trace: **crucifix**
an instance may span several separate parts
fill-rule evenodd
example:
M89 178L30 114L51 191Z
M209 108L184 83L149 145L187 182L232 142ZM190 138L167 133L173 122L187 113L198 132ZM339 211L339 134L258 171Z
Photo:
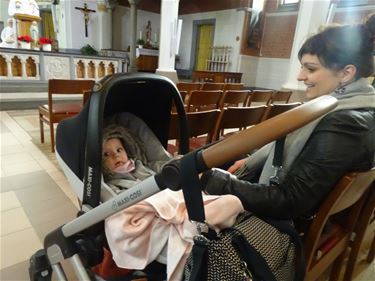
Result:
M92 11L94 13L97 11L90 9L87 8L87 3L84 3L84 7L75 7L75 9L82 11L84 15L85 27L85 37L88 37L88 27L89 15Z

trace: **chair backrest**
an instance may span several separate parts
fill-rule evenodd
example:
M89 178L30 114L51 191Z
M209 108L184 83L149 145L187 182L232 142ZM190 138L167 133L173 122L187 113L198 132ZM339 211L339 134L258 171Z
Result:
M226 90L222 96L219 107L221 108L231 106L229 107L238 106L246 106L247 101L250 91L248 90Z
M48 104L50 112L52 112L53 108L53 96L56 95L65 94L63 95L70 94L83 94L81 95L88 94L85 92L91 92L94 85L96 81L92 80L78 80L56 79L51 79L49 80L48 81Z
M201 90L224 90L225 83L216 83L206 82L202 84L202 86Z
M224 90L224 91L231 90L243 90L244 86L244 83L225 83Z
M254 105L258 105L263 104L268 105L271 100L272 95L274 91L272 90L252 90L250 94L248 100L248 106ZM254 104L255 103L257 104Z
M184 91L189 92L195 90L200 90L202 86L202 84L198 82L180 82L176 84L177 89L180 91Z
M248 107L231 107L223 108L216 124L215 129L212 140L218 140L220 136L220 132L224 129L233 129L237 128L240 129L257 124L261 121L263 115L267 107L267 106L263 105L258 106Z
M212 139L212 135L218 118L220 113L220 109L215 109L211 110L192 112L186 112L188 130L188 134L189 138L195 137L207 134L206 143L209 143ZM173 139L179 139L179 126L178 115L175 113L171 113L171 117L169 133L168 139L172 140Z
M215 74L214 72L202 71L193 71L192 74L192 81L195 82L213 82L215 79Z
M193 111L199 111L219 108L219 104L221 97L223 93L221 90L211 91L200 90L198 91L192 91L189 96L187 102L187 110L188 112Z
M297 102L293 103L281 104L269 104L265 113L262 119L262 121L263 121L270 118L294 108L302 104L303 103Z
M317 213L311 224L307 233L304 238L304 246L307 265L307 280L314 280L332 264L336 261L335 266L330 274L339 274L341 263L342 261L338 263L336 259L344 257L345 252L348 245L349 239L359 215L363 203L366 198L366 194L370 186L375 181L375 167L370 170L362 172L355 172L349 173L342 177L326 198L319 208ZM336 243L332 245L328 252L317 260L317 253L324 228L329 218L345 210L345 216L344 223L345 225L335 237Z
M277 103L288 103L292 94L292 91L282 90L278 90L280 91L275 91L272 95L270 103L272 104Z

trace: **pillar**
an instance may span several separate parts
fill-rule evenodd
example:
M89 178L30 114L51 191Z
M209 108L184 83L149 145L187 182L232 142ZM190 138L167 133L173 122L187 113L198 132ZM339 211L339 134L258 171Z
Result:
M12 62L10 57L8 57L6 58L7 68L7 78L13 78L12 67Z
M177 36L178 20L178 14L179 0L162 0L161 5L160 41L159 50L159 54L158 67L155 73L168 77L175 83L179 82L175 68L175 56L178 40Z
M26 79L27 78L26 67L26 58L24 57L22 57L20 58L22 70L22 74L21 76Z
M112 49L112 11L111 7L108 6L105 0L98 0L97 5L98 18L99 32L98 37L99 35L99 43L98 45L99 49Z
M286 84L283 85L283 88L298 91L296 92L304 91L305 88L302 82L297 82L297 76L299 72L300 68L300 63L298 57L298 52L304 41L312 34L316 33L321 25L325 24L329 14L330 4L330 0L310 1L312 0L301 0L300 5L292 48L290 61Z
M139 0L128 0L130 5L130 16L131 26L130 47L130 59L129 72L137 72L136 59L136 43L137 23L137 6L139 2Z

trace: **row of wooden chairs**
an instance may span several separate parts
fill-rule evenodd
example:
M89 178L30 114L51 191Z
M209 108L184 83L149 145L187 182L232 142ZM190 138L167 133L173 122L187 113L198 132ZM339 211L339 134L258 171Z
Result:
M232 107L226 107L219 109L218 108L201 111L191 111L186 113L189 131L188 134L190 138L190 150L196 149L204 145L220 139L223 135L224 130L230 130L233 134L237 129L240 130L259 123L300 105L302 103L294 103L292 104L283 104L263 105L244 107L240 106ZM169 140L178 139L179 135L179 126L177 113L172 112L169 134ZM174 153L176 149L171 147L170 152Z
M194 90L190 92L180 91L181 97L186 106L186 111L197 111L217 108L218 109L228 106L248 106L265 104L264 105L279 103L288 103L292 92L290 91L261 91L239 90L229 90L225 91L217 90Z
M176 84L178 91L185 91L189 92L195 90L224 90L222 91L229 90L241 90L245 87L243 83L224 83L204 82L180 82Z

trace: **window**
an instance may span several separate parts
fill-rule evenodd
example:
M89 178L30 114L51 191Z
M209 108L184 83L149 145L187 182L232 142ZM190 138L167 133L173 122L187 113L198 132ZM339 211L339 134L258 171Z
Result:
M300 0L280 0L279 3L278 10L281 11L297 11L299 7L299 4Z
M284 5L297 4L299 3L299 0L281 0L280 3L280 5Z
M366 0L341 0L339 1L337 6L340 7L347 7L356 6L366 5L370 4L368 2L370 1Z

